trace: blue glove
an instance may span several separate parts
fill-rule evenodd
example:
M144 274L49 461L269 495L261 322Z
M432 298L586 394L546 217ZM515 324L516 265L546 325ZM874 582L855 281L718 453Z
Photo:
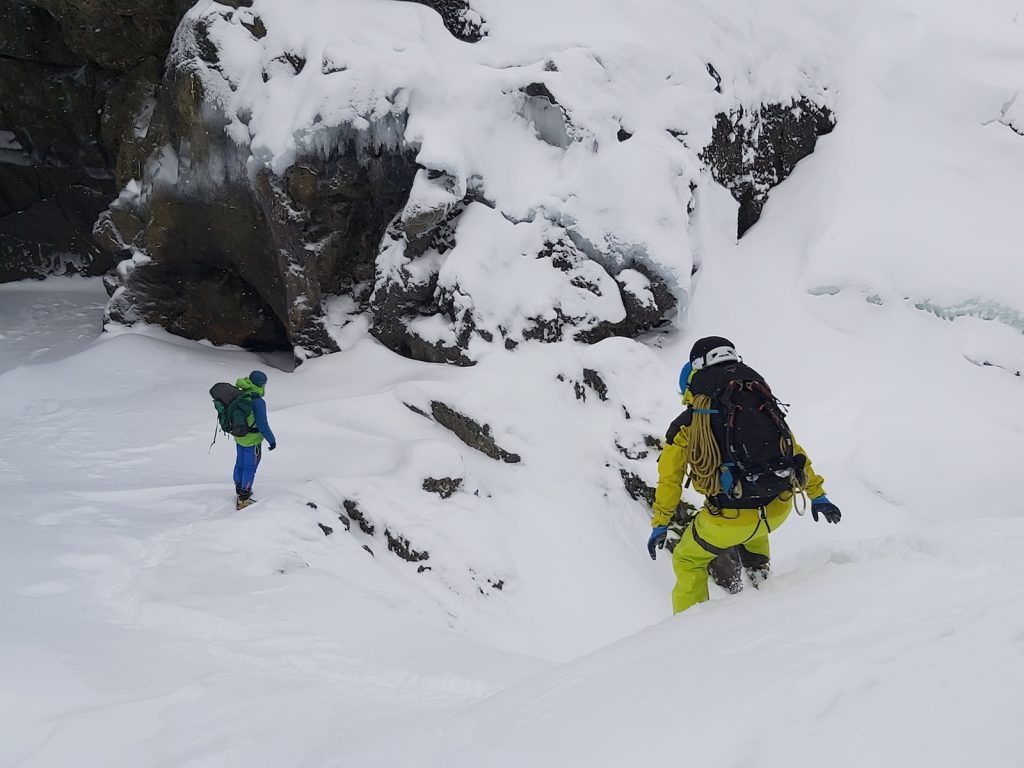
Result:
M831 503L825 494L812 500L811 505L811 511L814 522L818 522L820 513L827 522L833 524L838 524L841 519L841 513L838 507Z
M268 450L273 451L276 447L277 446L276 442L274 443L270 443L268 447Z
M654 527L648 541L647 546L648 551L652 560L656 560L656 548L663 548L667 534L668 529L667 525Z

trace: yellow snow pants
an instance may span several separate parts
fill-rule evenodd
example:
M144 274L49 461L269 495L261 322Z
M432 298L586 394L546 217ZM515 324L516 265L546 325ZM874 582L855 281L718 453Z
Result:
M726 509L713 513L706 507L702 508L688 527L672 553L672 562L677 581L672 593L673 613L679 613L696 604L708 600L708 565L720 551L739 545L751 553L769 558L769 534L785 522L792 509L793 499L787 495L783 498L777 498L763 509Z

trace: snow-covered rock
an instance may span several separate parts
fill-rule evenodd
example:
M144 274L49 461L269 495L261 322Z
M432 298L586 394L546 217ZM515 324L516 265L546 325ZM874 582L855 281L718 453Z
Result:
M349 292L369 313L376 336L398 352L425 360L472 364L493 347L513 349L524 342L635 336L673 321L686 306L695 257L690 235L695 191L708 184L709 171L741 200L740 232L754 222L771 186L782 180L830 126L829 32L800 0L792 0L791 22L780 25L747 0L733 0L733 22L698 2L638 15L608 1L579 12L533 0L511 4L326 2L226 4L202 0L188 13L176 35L156 111L136 143L150 155L137 195L121 196L100 228L105 242L148 254L146 266L132 271L109 305L110 320L156 322L181 335L249 346L293 349L297 360L337 348L324 311L324 297Z

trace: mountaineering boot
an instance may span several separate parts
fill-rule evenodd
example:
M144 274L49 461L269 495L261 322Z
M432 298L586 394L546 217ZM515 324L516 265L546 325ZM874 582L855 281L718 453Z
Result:
M764 582L769 578L770 567L767 563L753 568L749 567L745 568L746 573L751 582L753 587L759 589Z
M738 594L743 588L740 557L734 548L725 551L718 555L708 564L707 569L708 574L717 585L725 589L731 594Z
M254 503L256 501L252 497L251 490L242 490L237 494L236 505L236 510L240 510Z
M757 552L753 552L742 546L739 549L740 560L747 575L750 580L753 587L758 588L766 581L770 573L770 560L768 556Z

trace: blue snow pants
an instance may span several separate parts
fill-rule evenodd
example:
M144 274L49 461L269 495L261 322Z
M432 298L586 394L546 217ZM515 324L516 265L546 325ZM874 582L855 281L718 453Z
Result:
M251 491L255 476L261 457L261 445L249 446L243 446L236 443L236 461L233 476L235 486L245 491Z

